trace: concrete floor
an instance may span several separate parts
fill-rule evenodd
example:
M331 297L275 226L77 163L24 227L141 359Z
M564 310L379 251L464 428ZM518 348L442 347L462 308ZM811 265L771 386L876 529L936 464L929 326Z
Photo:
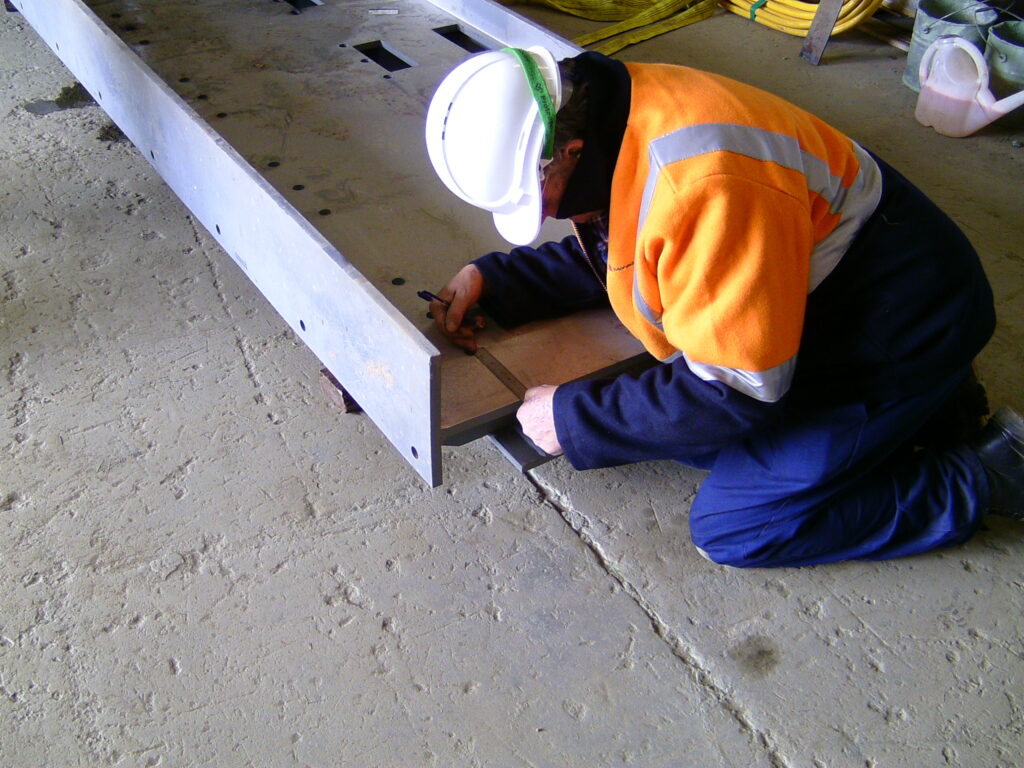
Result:
M701 560L689 542L686 511L702 475L665 463L575 474L563 459L521 476L485 441L446 451L447 483L427 490L366 418L332 412L318 390L316 362L129 144L110 139L106 115L95 105L34 115L25 105L52 99L74 80L17 15L0 14L0 314L4 445L0 460L0 761L2 766L720 766L1013 766L1024 752L1024 527L998 519L966 546L902 561L740 573ZM997 295L1000 327L978 364L993 402L1024 409L1024 191L1022 135L1000 128L966 140L944 139L912 121L914 96L899 84L903 54L859 38L832 43L818 70L798 60L799 41L724 15L627 50L622 58L683 61L766 86L824 116L904 170L960 222L982 253ZM531 8L530 14L569 35L594 25Z

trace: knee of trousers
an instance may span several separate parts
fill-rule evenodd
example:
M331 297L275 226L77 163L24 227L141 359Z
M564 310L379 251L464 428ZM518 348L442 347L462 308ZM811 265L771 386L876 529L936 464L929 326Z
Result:
M759 535L759 531L750 526L744 525L744 510L730 508L708 494L698 493L690 511L689 523L692 541L702 556L719 565L735 567L750 567L764 565L764 543Z

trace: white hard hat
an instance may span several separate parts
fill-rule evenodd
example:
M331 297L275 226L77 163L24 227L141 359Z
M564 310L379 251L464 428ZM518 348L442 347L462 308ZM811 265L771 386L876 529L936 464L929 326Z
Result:
M459 65L444 78L432 98L426 120L426 144L433 167L446 186L464 201L491 212L498 232L514 245L525 245L535 240L541 227L542 205L540 164L546 149L548 160L553 146L554 115L561 103L562 89L555 57L543 47L508 49L477 54Z

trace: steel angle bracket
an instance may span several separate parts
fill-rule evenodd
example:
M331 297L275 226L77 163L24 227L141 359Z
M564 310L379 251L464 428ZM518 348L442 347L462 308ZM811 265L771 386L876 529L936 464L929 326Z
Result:
M80 0L11 0L15 7L70 70L306 344L343 385L426 482L436 486L442 481L440 457L438 350L369 281L298 212Z

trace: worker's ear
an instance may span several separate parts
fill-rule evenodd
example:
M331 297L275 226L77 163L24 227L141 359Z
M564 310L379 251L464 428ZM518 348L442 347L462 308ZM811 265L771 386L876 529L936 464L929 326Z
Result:
M566 143L562 148L560 152L562 159L573 162L577 162L582 151L584 144L583 139L575 138Z

